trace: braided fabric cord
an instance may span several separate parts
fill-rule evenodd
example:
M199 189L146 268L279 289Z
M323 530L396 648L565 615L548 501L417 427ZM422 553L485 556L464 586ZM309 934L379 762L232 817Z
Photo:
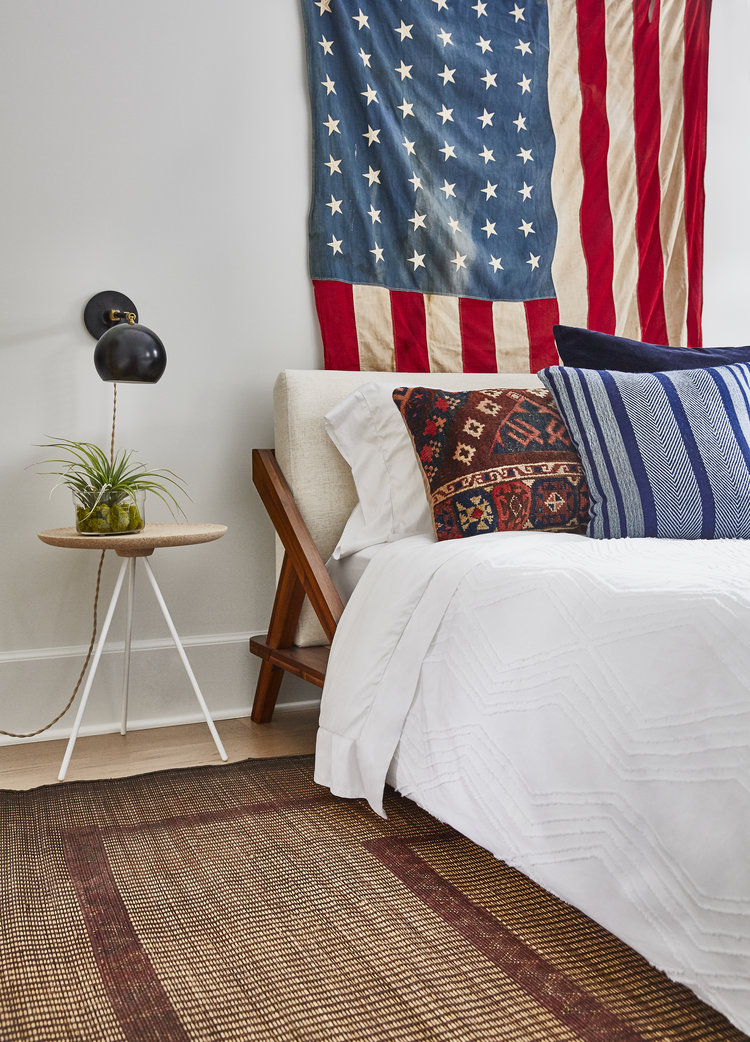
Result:
M48 723L37 730L24 733L14 732L0 728L0 735L16 738L31 738L48 730L64 716L70 708L77 694L88 667L96 638L98 626L97 619L98 603L102 571L106 550L101 551L97 572L93 608L92 632L85 660L82 668L71 695L64 708ZM114 451L117 403L117 384L113 383L113 412L110 445L110 462L114 462Z

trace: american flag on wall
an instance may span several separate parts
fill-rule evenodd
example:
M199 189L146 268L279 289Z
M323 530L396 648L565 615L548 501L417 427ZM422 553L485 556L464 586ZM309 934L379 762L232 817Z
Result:
M658 343L700 345L708 45L711 0L347 0L302 0L306 32L313 136L312 200L309 225L309 258L327 368L411 371L533 371L558 361L551 329L555 321Z

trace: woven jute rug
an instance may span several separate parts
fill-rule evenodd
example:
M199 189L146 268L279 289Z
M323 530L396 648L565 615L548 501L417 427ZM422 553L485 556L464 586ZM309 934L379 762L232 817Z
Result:
M386 822L359 801L341 801L313 783L310 756L148 774L129 779L50 786L24 793L0 792L0 939L0 1037L4 1040L159 1040L350 1042L354 1040L470 1040L514 1042L565 1040L738 1042L747 1036L589 920L400 797L388 796Z

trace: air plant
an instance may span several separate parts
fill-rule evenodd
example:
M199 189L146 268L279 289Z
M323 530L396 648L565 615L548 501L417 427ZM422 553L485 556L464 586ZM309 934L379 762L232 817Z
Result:
M39 465L59 465L62 469L39 472L60 478L51 491L61 486L67 486L73 494L78 530L90 534L120 533L137 531L143 528L142 501L144 494L153 494L163 501L173 517L184 514L176 496L187 495L182 479L167 469L150 470L133 459L134 450L122 450L110 458L98 445L58 437L55 441L39 446L61 451L64 457L44 460Z

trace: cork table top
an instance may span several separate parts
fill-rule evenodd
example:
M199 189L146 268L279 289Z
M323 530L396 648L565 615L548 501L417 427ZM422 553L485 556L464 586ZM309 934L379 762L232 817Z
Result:
M50 545L69 548L107 550L114 550L118 556L128 557L149 556L157 548L198 544L215 540L226 534L227 526L222 524L156 523L147 523L142 531L135 533L125 533L106 535L88 535L80 533L73 527L60 528L38 532L38 539Z

